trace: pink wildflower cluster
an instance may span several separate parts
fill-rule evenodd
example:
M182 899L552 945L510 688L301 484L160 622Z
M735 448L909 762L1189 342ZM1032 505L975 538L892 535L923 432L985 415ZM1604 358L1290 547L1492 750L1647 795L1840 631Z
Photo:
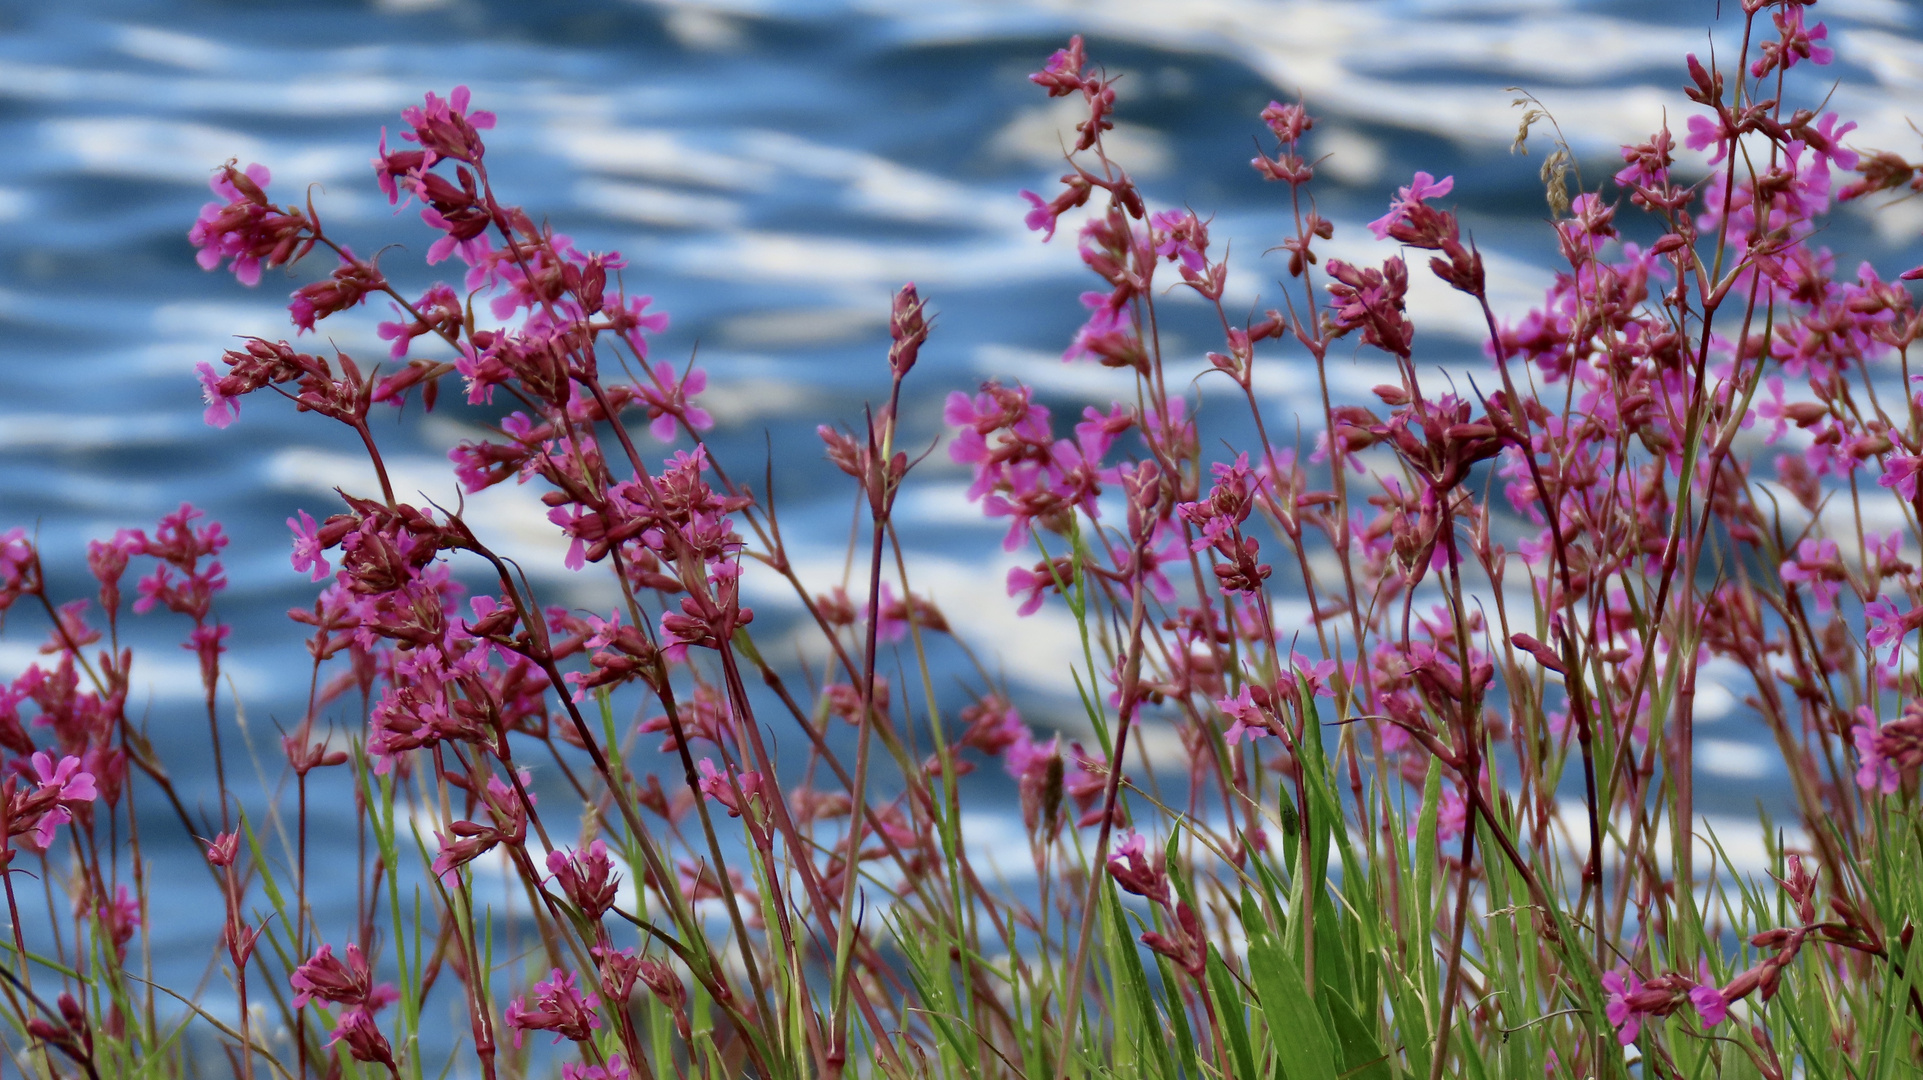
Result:
M488 173L487 114L463 87L408 109L372 161L374 185L429 230L428 266L460 260L462 276L407 294L326 231L314 206L272 202L266 169L227 163L190 235L202 264L248 284L319 251L328 265L291 292L292 339L378 299L378 360L250 337L198 369L209 424L227 426L264 390L353 431L379 486L290 517L291 567L319 591L295 611L313 663L305 709L279 717L289 831L230 790L222 747L224 532L190 507L89 549L96 599L57 603L26 531L0 533L0 610L46 620L41 659L0 685L0 837L9 866L72 882L74 933L53 940L103 980L14 1019L39 1045L97 1072L93 1047L140 1027L123 973L144 910L111 851L133 820L129 773L144 775L206 849L241 1028L227 1032L243 1072L269 1051L252 1026L266 972L301 1075L358 1063L420 1072L421 1016L456 1014L483 1076L551 1053L571 1080L618 1080L698 1069L759 1076L914 1072L964 1057L981 1072L1073 1071L1093 995L1163 975L1142 1020L1187 1032L1163 1072L1388 1071L1448 1075L1493 1044L1582 1076L1623 1074L1620 1046L1637 1045L1647 1070L1688 1073L1685 1039L1777 1078L1807 1067L1772 1042L1779 991L1814 970L1848 1003L1862 986L1901 985L1910 921L1869 879L1904 858L1923 745L1915 679L1923 581L1902 522L1923 511L1923 405L1906 367L1923 322L1903 274L1843 263L1822 244L1836 202L1923 186L1923 164L1854 146L1847 117L1784 103L1797 65L1831 63L1828 30L1795 2L1751 2L1740 56L1684 65L1689 116L1622 150L1613 178L1574 192L1566 145L1544 169L1557 274L1533 311L1498 314L1456 177L1415 170L1359 239L1395 248L1330 258L1339 225L1318 213L1308 107L1269 102L1252 166L1285 208L1273 305L1239 302L1219 218L1154 202L1111 151L1120 83L1074 38L1029 78L1077 113L1054 191L1021 193L1043 242L1067 227L1090 282L1062 355L1115 385L1058 433L1049 399L1003 380L947 396L948 456L1003 543L1009 608L1075 620L1072 675L1087 728L1041 731L911 571L894 506L919 464L905 390L938 317L912 282L888 305L887 394L855 426L818 429L827 459L852 480L855 545L830 586L786 546L772 496L713 456L707 372L658 352L667 324L619 252L587 250L505 199ZM1803 834L1782 833L1777 902L1705 917L1695 724L1713 699L1778 747ZM510 483L531 493L570 584L558 607L452 503L398 491L380 447L381 404L434 406L448 377L492 424L448 453L463 499ZM138 711L121 612L182 619L204 691L216 796L196 810L159 765ZM308 863L309 798L351 775L353 811L369 832L355 923L340 957L322 939ZM1426 272L1487 332L1486 362L1438 373L1409 302ZM1025 837L986 854L964 800L986 764L1012 783ZM1260 364L1316 371L1320 391L1280 418ZM1853 1062L1896 1044L1842 1022L1821 1050ZM1171 291L1215 329L1193 344L1164 322ZM1225 408L1247 418L1245 448L1203 437ZM979 674L956 709L934 667L951 661ZM1011 853L1032 862L1037 900L1001 884ZM510 883L515 925L496 927L485 883ZM1351 353L1380 368L1372 393L1346 393ZM1177 339L1221 395L1172 374ZM424 933L382 927L409 889ZM1734 960L1702 928L1744 924ZM426 874L394 861L417 840Z

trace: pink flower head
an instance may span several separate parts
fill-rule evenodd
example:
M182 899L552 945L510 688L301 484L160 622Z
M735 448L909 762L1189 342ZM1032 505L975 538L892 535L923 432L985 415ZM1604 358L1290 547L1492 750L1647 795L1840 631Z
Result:
M598 919L614 906L620 878L615 873L604 842L596 839L584 851L550 851L546 861L548 869L569 899L591 919Z
M1043 70L1029 75L1030 81L1045 88L1051 98L1067 95L1084 87L1080 69L1087 60L1081 35L1073 35L1067 48L1055 51L1050 57Z
M4 610L18 594L26 580L27 574L34 561L34 544L29 540L25 529L17 527L0 533L0 610ZM124 557L121 561L124 568Z
M1233 746L1245 738L1257 738L1273 734L1272 724L1265 713L1253 700L1251 686L1245 683L1236 697L1219 699L1214 705L1234 721L1225 734L1225 741Z
M1063 354L1063 360L1067 362L1086 357L1108 366L1125 367L1139 366L1146 358L1126 309L1110 304L1111 294L1090 290L1082 295L1081 302L1093 312Z
M363 1008L353 1008L345 1013L331 1035L329 1046L339 1043L345 1044L351 1057L360 1062L386 1064L392 1069L394 1062L390 1043L378 1029L371 1013Z
M1825 24L1819 22L1813 27L1805 28L1803 7L1799 4L1777 12L1772 19L1780 35L1778 40L1762 42L1761 55L1750 67L1751 76L1758 78L1776 68L1787 70L1805 58L1818 66L1830 64L1834 58L1834 50L1816 43L1826 40L1828 32Z
M1804 539L1799 544L1794 558L1781 564L1779 572L1783 581L1807 584L1814 594L1819 612L1826 614L1834 609L1843 578L1839 550L1835 541L1827 539Z
M295 533L291 560L293 568L298 572L312 571L311 581L319 582L330 574L330 566L323 553L322 542L314 519L305 510L297 511L298 518L287 518L288 527Z
M1889 457L1885 471L1877 480L1879 486L1893 490L1907 501L1914 502L1917 496L1919 471L1923 471L1923 457L1898 454Z
M1721 990L1713 985L1699 985L1690 991L1689 998L1705 1028L1717 1026L1728 1016L1728 1005Z
M241 284L257 286L263 266L272 267L294 261L306 254L316 242L310 222L297 211L269 203L265 191L271 176L266 167L255 163L242 172L230 161L209 180L212 191L226 202L207 202L189 232L190 242L198 249L197 260L203 269L214 270L226 261Z
M1146 898L1153 902L1167 905L1170 901L1170 882L1164 869L1151 860L1147 852L1145 837L1130 831L1110 853L1107 867L1109 874L1124 891Z
M293 1003L297 1009L316 999L348 1006L370 1006L377 1011L394 998L395 990L389 985L375 986L370 966L358 946L350 943L343 958L335 958L330 944L323 944L289 976L289 983L296 993Z
M678 381L674 368L665 362L646 368L651 380L635 386L636 399L646 405L650 418L650 432L659 442L672 443L677 433L677 418L697 433L713 428L713 419L708 411L692 403L694 398L706 389L707 379L704 369L692 366Z
M1301 103L1287 105L1271 100L1259 116L1280 142L1291 145L1297 143L1306 132L1312 129L1314 121Z
M1685 138L1685 146L1692 150L1700 151L1714 143L1716 150L1706 164L1713 167L1724 159L1730 144L1729 134L1719 119L1692 114L1687 120L1688 133Z
M198 378L203 388L203 398L206 403L203 419L208 425L220 428L228 427L239 415L239 397L222 393L220 386L220 376L209 362L202 362L197 365Z
M1909 612L1899 613L1892 602L1879 596L1865 605L1865 614L1867 629L1865 640L1873 648L1881 648L1900 643L1907 634L1923 625L1923 607L1913 608Z
M1024 617L1031 615L1040 608L1044 601L1046 593L1056 588L1056 582L1048 575L1021 567L1014 567L1009 570L1006 581L1007 594L1011 597L1022 596L1023 600L1017 612L1019 616Z
M93 775L83 770L81 758L66 755L56 764L45 751L33 753L31 763L41 791L51 793L57 802L71 806L89 804L99 798Z
M484 147L478 131L494 128L496 116L488 111L469 112L470 94L468 87L462 85L454 88L446 100L431 92L426 95L424 105L404 109L401 116L413 129L403 133L403 139L419 144L426 155L425 165L430 167L442 157L478 164L484 154Z
M1673 164L1673 138L1666 126L1644 143L1621 147L1621 157L1628 164L1613 177L1619 186L1628 187L1660 188L1667 184L1669 167Z
M1627 973L1612 971L1602 975L1602 983L1608 994L1605 1011L1610 1024L1616 1028L1619 1044L1626 1046L1633 1042L1639 1034L1644 1016L1643 1012L1632 1007L1630 1000L1642 992L1642 984L1632 971Z
M1338 665L1332 657L1313 662L1306 655L1292 651L1290 661L1291 674L1282 675L1278 680L1278 687L1291 694L1297 693L1297 679L1314 696L1333 698L1333 692L1329 687L1329 679L1337 673Z
M1453 188L1453 176L1446 177L1438 181L1426 171L1419 171L1414 174L1411 184L1400 188L1396 197L1391 201L1389 213L1369 223L1368 227L1378 240L1388 239L1390 230L1396 223L1404 218L1412 206L1419 205L1426 199L1439 197L1449 194Z
M196 652L204 685L211 689L218 682L218 657L226 652L225 640L231 635L231 627L225 624L207 623L193 628L189 634L189 639L181 646Z
M1813 125L1804 129L1804 140L1812 149L1826 158L1838 168L1844 170L1854 170L1859 162L1858 154L1842 146L1841 139L1859 126L1855 121L1839 123L1838 113L1826 113Z
M536 1030L556 1032L555 1044L565 1039L577 1042L588 1041L592 1030L601 1026L596 1012L600 1004L599 996L591 992L585 993L577 987L575 974L554 969L548 979L535 984L532 1006L525 1003L526 997L516 997L506 1009L506 1022L514 1031L514 1042L517 1049L521 1046L524 1032Z
M634 350L637 356L644 360L648 357L649 347L643 332L651 334L665 331L671 320L666 312L650 312L646 310L653 301L651 296L643 296L620 297L617 302L609 304L601 313L608 321L610 329L624 338Z
M1187 270L1200 272L1206 265L1206 251L1209 242L1206 223L1198 219L1192 211L1165 211L1152 216L1150 222L1154 236L1160 238L1155 250L1158 256L1174 261L1180 261Z
M1881 751L1879 744L1879 726L1873 713L1866 706L1857 708L1858 721L1852 728L1852 739L1858 754L1860 764L1855 779L1859 787L1866 791L1879 791L1886 795L1896 793L1900 783L1900 776L1895 766Z
M337 267L329 278L303 286L294 293L289 305L290 316L300 332L313 331L317 320L359 305L370 292L386 288L386 280L374 264L362 262L354 257L350 251L342 249L342 266Z
M376 172L378 185L388 198L391 206L400 203L400 192L397 180L406 185L411 193L415 185L420 182L420 175L426 164L426 153L419 150L388 151L387 130L384 125L381 130L377 156L369 162Z
M1044 233L1044 242L1051 240L1056 227L1057 215L1052 209L1050 203L1031 191L1024 189L1019 194L1031 204L1031 208L1024 216L1024 225L1032 231L1040 231Z

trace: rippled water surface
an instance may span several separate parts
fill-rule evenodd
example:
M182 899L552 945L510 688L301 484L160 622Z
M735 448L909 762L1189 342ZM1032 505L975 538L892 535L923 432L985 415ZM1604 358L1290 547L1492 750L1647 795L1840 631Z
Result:
M287 564L286 516L371 484L360 450L325 423L261 398L226 432L203 427L192 370L242 334L285 336L285 294L325 266L269 274L257 291L197 268L185 237L212 167L231 157L270 165L282 200L310 181L328 228L364 252L398 240L382 265L410 293L435 280L419 259L432 237L410 212L394 218L366 168L380 129L424 92L463 84L500 117L488 158L498 189L588 248L619 248L631 262L625 279L674 316L656 355L683 361L694 348L711 374L718 454L743 475L771 475L793 551L811 581L837 580L852 504L812 434L818 422L853 419L883 385L888 294L911 278L940 314L904 411L911 442L936 438L943 395L991 376L1029 381L1059 410L1117 395L1113 373L1060 364L1088 280L1065 236L1046 246L1022 227L1019 188L1047 189L1060 167L1058 133L1074 120L1022 79L1073 30L1088 33L1094 55L1125 76L1114 150L1158 202L1215 214L1212 236L1233 242L1232 310L1275 304L1284 202L1246 166L1267 100L1303 93L1318 117L1319 208L1338 225L1332 254L1375 261L1391 252L1360 228L1415 168L1457 175L1454 198L1486 253L1499 302L1518 315L1548 282L1552 256L1534 158L1507 153L1517 119L1504 86L1525 85L1553 109L1580 153L1592 188L1607 179L1614 149L1686 114L1680 55L1706 49L1710 4L1395 3L1114 0L1098 3L437 3L78 3L0 7L0 517L0 526L36 526L61 595L83 593L83 539L151 522L185 499L213 512L234 536L220 616L236 625L230 667L254 740L267 750L274 720L296 718L307 687L300 631L284 615L312 593ZM899 511L919 583L1045 723L1064 710L1065 614L1017 620L999 585L1012 560L963 494L966 478L937 451ZM1857 145L1915 151L1906 116L1923 116L1923 47L1907 4L1824 0L1839 64L1792 80L1858 121ZM158 617L138 622L137 703L196 803L211 804L193 658L173 646L185 630ZM1774 750L1713 684L1700 700L1704 806L1741 820L1781 774ZM469 519L530 568L545 599L606 609L604 596L558 568L563 547L529 490L508 487L469 501ZM401 490L451 498L445 451L494 417L456 403L390 420L382 435ZM1828 239L1893 273L1919 261L1923 211L1912 204L1837 215ZM1425 281L1412 298L1420 360L1455 368L1479 363L1476 312ZM157 950L205 935L198 884L160 882ZM1163 348L1187 371L1212 344L1205 310L1171 293ZM1273 425L1313 388L1311 374L1273 358L1258 383ZM327 342L357 356L383 357L372 311L321 324ZM1008 792L982 777L979 827L1005 827ZM1383 381L1371 356L1333 372L1344 394ZM0 638L0 674L31 662L34 640ZM1200 383L1201 405L1235 438L1234 404ZM781 644L782 597L756 594ZM318 811L323 827L352 820L339 799Z

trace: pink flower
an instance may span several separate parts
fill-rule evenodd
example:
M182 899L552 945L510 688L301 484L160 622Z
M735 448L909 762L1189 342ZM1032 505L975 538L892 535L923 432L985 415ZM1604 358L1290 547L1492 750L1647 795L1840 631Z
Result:
M375 265L356 260L350 251L343 249L341 266L336 268L328 279L308 284L296 291L289 305L292 320L301 332L313 331L316 320L349 309L361 303L369 292L385 288L387 283Z
M1314 121L1301 103L1287 105L1271 100L1261 113L1260 117L1280 142L1292 145L1300 141L1301 137L1313 127Z
M1056 226L1057 217L1048 202L1032 191L1022 190L1019 194L1033 206L1024 216L1024 224L1030 230L1044 232L1044 242L1051 240Z
M1030 81L1047 89L1050 97L1065 96L1083 87L1081 68L1086 59L1082 36L1073 35L1067 48L1055 51L1048 60L1043 71L1029 74Z
M1646 143L1621 147L1621 155L1627 166L1615 174L1614 180L1621 186L1632 187L1662 188L1668 181L1668 170L1673 161L1671 154L1674 140L1665 126Z
M1642 992L1642 982L1632 973L1622 974L1612 970L1602 975L1602 983L1608 994L1605 1011L1607 1019L1617 1030L1619 1044L1626 1046L1635 1040L1640 1031L1644 1013L1632 1007L1629 999Z
M1206 266L1206 250L1209 241L1206 224L1198 219L1192 211L1166 211L1150 217L1151 227L1159 238L1155 254L1172 261L1180 261L1187 270L1199 272Z
M1700 985L1690 990L1689 997L1705 1028L1713 1027L1721 1023L1728 1016L1728 1005L1721 990L1712 985Z
M1827 65L1835 59L1833 50L1815 43L1826 39L1828 32L1825 24L1819 23L1805 30L1803 9L1800 5L1776 13L1772 18L1780 36L1779 40L1762 42L1761 55L1750 67L1751 76L1758 78L1778 67L1786 71L1804 58L1817 65Z
M1907 612L1899 614L1892 602L1879 597L1866 604L1865 611L1867 627L1866 642L1875 649L1899 643L1910 632L1923 625L1923 608L1913 608Z
M209 362L200 362L196 368L203 390L203 397L207 407L203 415L204 421L211 426L224 429L239 417L239 397L225 394L220 390L220 376Z
M744 809L741 799L754 800L763 795L762 775L757 771L740 771L731 766L724 772L716 769L711 758L703 758L697 763L702 776L697 784L702 792L726 809L730 817L741 817ZM736 790L739 786L739 798Z
M1900 455L1893 455L1888 459L1885 472L1876 480L1880 486L1894 490L1907 501L1914 502L1917 496L1919 470L1923 472L1923 457Z
M598 919L614 906L620 879L615 873L604 842L596 839L584 851L550 851L546 861L548 869L569 899L591 919Z
M1297 692L1298 677L1313 696L1333 698L1333 692L1328 685L1328 680L1337 672L1338 666L1333 657L1314 662L1299 652L1292 652L1290 660L1291 673L1280 676L1278 680L1278 688L1291 695Z
M1707 163L1711 167L1722 161L1728 150L1729 137L1720 120L1693 114L1687 120L1688 133L1685 138L1685 145L1690 149L1699 151L1714 143L1717 150Z
M386 1064L392 1069L393 1063L391 1045L375 1024L373 1017L365 1008L354 1008L345 1013L331 1035L329 1046L345 1042L350 1056L361 1062Z
M52 793L56 801L70 806L90 803L96 800L98 796L93 775L83 770L80 758L66 755L56 764L45 751L32 755L31 763L41 791Z
M226 650L224 643L231 633L231 627L225 624L211 623L194 627L189 634L189 639L181 646L196 652L204 685L211 687L216 683L218 675L218 659Z
M647 407L650 418L650 432L660 443L672 442L677 434L677 418L696 432L710 430L713 425L712 415L706 410L692 404L692 399L705 390L708 381L704 370L691 367L678 382L673 367L665 362L649 367L650 383L637 384L635 388L637 399Z
M413 128L402 137L419 144L426 155L425 165L431 167L439 158L451 158L472 163L480 162L485 150L477 131L494 128L496 116L488 111L468 112L470 92L464 84L454 88L446 100L431 92L426 95L424 105L404 109L401 116Z
M1102 363L1106 366L1135 366L1143 357L1141 343L1125 310L1109 304L1110 294L1090 290L1082 295L1081 302L1093 312L1084 326L1080 328L1063 355L1065 362L1085 357Z
M1219 699L1214 704L1234 721L1225 734L1225 741L1233 746L1245 738L1257 738L1273 734L1272 726L1267 716L1254 702L1250 685L1245 683L1236 697Z
M516 997L506 1009L506 1023L515 1030L514 1041L517 1050L521 1045L524 1032L535 1030L556 1032L555 1044L565 1039L580 1042L589 1040L591 1030L601 1026L596 1011L601 1003L594 993L584 993L578 988L574 974L554 969L547 980L536 983L532 1006L526 1005L524 997Z
M1838 126L1840 117L1834 112L1824 114L1811 129L1804 129L1804 138L1811 148L1825 157L1838 168L1846 171L1856 169L1860 156L1841 145L1840 139L1859 126L1854 120Z
M369 161L377 174L377 183L392 205L399 203L399 189L396 181L397 177L408 186L410 193L419 181L419 176L425 165L425 152L417 150L389 152L387 141L387 130L383 125L378 145L378 155Z
M1107 868L1110 875L1124 891L1144 897L1154 902L1166 905L1170 898L1170 883L1165 870L1152 862L1147 853L1145 838L1131 831L1110 853Z
M1391 201L1389 213L1369 223L1368 227L1378 240L1388 239L1390 228L1404 217L1412 206L1421 204L1425 199L1439 197L1449 194L1453 188L1453 175L1438 181L1426 171L1419 171L1414 174L1411 184L1400 188L1396 197Z
M671 317L665 312L646 313L646 309L652 302L652 296L624 297L606 307L602 313L615 333L622 335L640 358L646 360L649 351L648 344L642 332L659 333L667 329ZM686 392L690 394L699 392L698 388Z
M297 992L293 1002L297 1009L316 999L337 1004L368 1007L376 1011L397 998L397 991L389 984L374 985L370 966L358 946L350 943L343 958L335 958L330 945L323 944L289 976L290 986Z
M1896 793L1900 783L1900 777L1893 763L1881 753L1878 743L1878 727L1875 716L1865 707L1858 707L1857 712L1858 721L1852 728L1852 739L1858 754L1860 763L1855 779L1859 787L1866 791L1879 791L1886 795Z
M288 527L295 533L291 565L298 572L312 571L311 580L317 582L326 578L330 572L330 566L325 557L315 521L305 510L297 511L298 518L287 518Z
M312 246L312 239L305 239L306 221L297 215L282 214L268 202L265 192L271 178L269 170L256 162L242 172L230 161L210 179L210 189L225 202L207 202L189 232L189 240L198 249L197 260L203 269L213 270L228 260L238 281L251 287L258 284L264 259L269 267L293 260Z
M1783 581L1807 584L1815 595L1818 611L1825 614L1834 609L1843 577L1838 547L1835 541L1826 539L1804 539L1799 544L1794 558L1781 564L1778 571Z
M1014 567L1009 570L1006 581L1007 596L1023 596L1023 601L1017 612L1019 616L1025 617L1031 615L1040 608L1048 591L1054 589L1056 584L1050 576L1020 567Z

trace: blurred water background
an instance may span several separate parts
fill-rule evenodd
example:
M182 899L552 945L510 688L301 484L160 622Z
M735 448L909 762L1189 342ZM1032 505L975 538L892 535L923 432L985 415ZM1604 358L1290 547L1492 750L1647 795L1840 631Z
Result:
M186 236L213 167L229 158L269 165L283 201L310 181L329 230L364 251L399 238L383 267L411 295L438 278L419 261L431 236L410 211L394 218L366 168L380 129L426 92L464 84L500 118L488 159L499 190L588 249L619 248L629 259L626 282L673 316L654 353L680 363L699 345L719 456L739 475L771 474L790 545L811 581L839 580L853 500L813 434L884 391L888 295L912 279L940 316L903 410L910 445L939 435L941 398L992 376L1029 382L1061 417L1119 394L1119 375L1058 360L1083 315L1072 226L1048 246L1022 227L1021 187L1050 192L1074 106L1050 102L1023 77L1074 31L1123 82L1113 150L1161 206L1192 205L1232 247L1231 311L1277 304L1286 201L1248 167L1265 102L1303 94L1317 118L1318 207L1337 224L1331 254L1375 262L1392 252L1361 228L1415 168L1457 177L1453 201L1488 257L1499 311L1519 316L1551 279L1553 246L1534 157L1513 156L1513 84L1536 92L1574 142L1592 190L1615 170L1615 147L1687 116L1681 55L1708 51L1712 3L1492 0L1488 3L1207 0L999 3L982 0L735 0L731 2L127 2L0 6L0 526L36 529L59 597L89 594L83 543L193 501L233 535L219 616L236 627L227 667L263 754L305 701L307 661L286 609L309 602L313 588L288 567L285 519L298 508L331 513L333 487L372 488L363 456L346 432L261 395L226 432L204 427L194 371L242 334L287 337L286 293L330 268L321 260L250 290L196 267ZM1062 676L1073 656L1064 613L1018 620L1002 589L1001 529L965 500L966 474L935 452L898 510L917 581L1040 725L1076 723ZM1824 0L1838 63L1793 72L1794 89L1861 123L1852 143L1915 154L1923 102L1923 18L1895 0ZM1740 857L1761 857L1754 806L1783 787L1777 753L1709 669L1699 699L1700 801ZM136 704L196 805L212 806L196 670L179 625L159 616L135 621ZM546 601L607 610L602 587L561 570L562 543L530 491L509 486L468 502L477 529L524 562ZM452 496L445 451L495 417L447 394L439 411L389 420L382 436L401 492ZM1887 278L1923 258L1923 204L1836 215L1827 243L1874 260ZM1480 319L1466 303L1420 275L1412 298L1419 361L1454 368L1480 364ZM200 965L218 913L195 874L157 880L155 955ZM1258 383L1272 427L1317 429L1312 373L1270 352ZM1177 369L1199 372L1213 317L1182 290L1170 294L1163 345ZM970 837L1018 836L1012 790L993 769L977 773ZM321 339L357 356L384 357L375 308L322 323ZM1345 395L1384 380L1373 357L1342 354L1334 376ZM752 595L780 654L793 603L767 588ZM1205 422L1236 437L1235 402L1198 382ZM0 676L35 660L35 634L0 637ZM351 843L345 799L322 807L316 835ZM352 881L340 880L317 899L350 906Z

